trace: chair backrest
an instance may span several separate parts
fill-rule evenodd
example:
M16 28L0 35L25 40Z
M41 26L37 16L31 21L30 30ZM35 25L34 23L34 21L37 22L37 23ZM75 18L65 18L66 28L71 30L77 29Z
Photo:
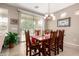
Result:
M59 30L59 41L63 41L64 37L64 30Z
M50 34L51 42L50 41L51 44L54 43L56 44L57 38L57 31L51 31L51 36Z
M30 35L29 36L29 31L26 32L25 30L25 34L26 42L26 46L31 46Z
M49 34L51 32L49 30L45 30L45 34Z
M40 30L35 30L35 35L40 35Z
M66 31L62 30L62 39L64 39L64 32Z

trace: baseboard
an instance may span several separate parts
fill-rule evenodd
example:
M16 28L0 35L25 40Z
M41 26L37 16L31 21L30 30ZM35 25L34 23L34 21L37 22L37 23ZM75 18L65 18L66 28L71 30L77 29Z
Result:
M19 43L22 43L27 41L19 41Z
M79 45L66 42L64 42L64 46L76 49L79 49Z

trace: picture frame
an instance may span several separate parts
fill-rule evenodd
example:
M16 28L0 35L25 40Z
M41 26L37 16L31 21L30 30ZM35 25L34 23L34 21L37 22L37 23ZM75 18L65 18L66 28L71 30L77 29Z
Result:
M18 20L16 19L11 18L10 20L10 24L17 25L18 24Z
M69 18L65 18L57 20L57 27L70 27L70 25L71 17L67 17Z

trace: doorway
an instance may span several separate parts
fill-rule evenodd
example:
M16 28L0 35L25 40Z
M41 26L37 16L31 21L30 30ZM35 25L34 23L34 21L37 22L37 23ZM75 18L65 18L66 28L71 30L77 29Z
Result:
M25 14L21 14L20 23L20 29L21 33L20 31L21 35L21 40L19 41L25 41L25 30L29 30L31 35L32 34L34 33L34 22L35 24L34 19L32 15Z

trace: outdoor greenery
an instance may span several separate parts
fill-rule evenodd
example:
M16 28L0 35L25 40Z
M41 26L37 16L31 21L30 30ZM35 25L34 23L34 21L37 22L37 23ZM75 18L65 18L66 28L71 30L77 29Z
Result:
M22 28L22 30L29 29L33 29L34 27L34 21L30 19L29 20L25 20L23 21L21 26Z

